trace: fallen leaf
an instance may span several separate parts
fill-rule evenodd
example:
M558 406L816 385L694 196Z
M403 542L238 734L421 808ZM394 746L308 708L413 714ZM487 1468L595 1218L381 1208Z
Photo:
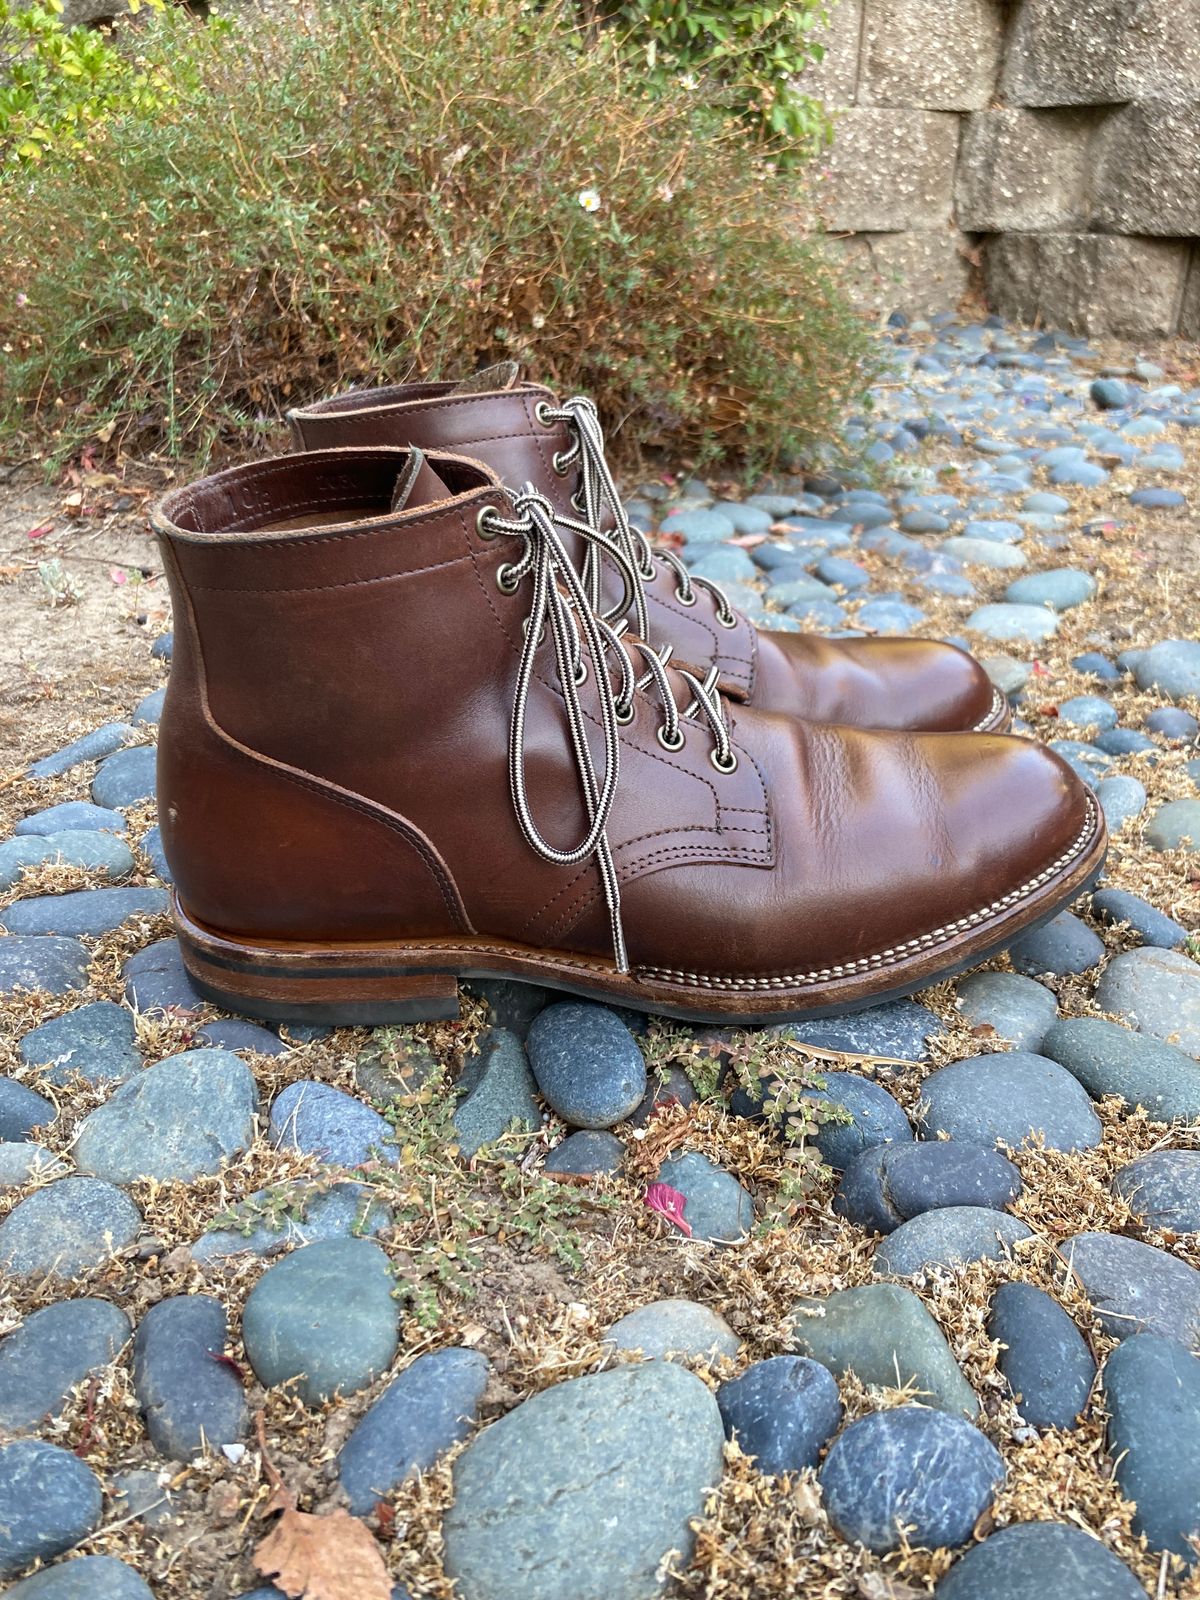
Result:
M649 1185L645 1192L644 1202L649 1209L662 1216L687 1237L691 1237L694 1231L685 1218L686 1200L681 1193L665 1183L656 1182Z
M390 1600L392 1585L379 1547L366 1526L341 1508L324 1517L285 1507L274 1529L258 1547L253 1558L254 1567L293 1600Z
M752 533L737 536L726 541L730 545L745 549L753 549L767 541L768 535L764 533Z
M124 586L128 581L128 575L125 569L113 566L109 570L109 576L112 583L117 586Z
M35 527L27 531L26 537L31 540L39 540L54 531L54 522L46 522Z

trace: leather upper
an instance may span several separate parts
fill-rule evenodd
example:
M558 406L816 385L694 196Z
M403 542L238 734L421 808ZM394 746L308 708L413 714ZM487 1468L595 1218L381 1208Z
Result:
M505 593L504 572L520 554L520 539L481 532L479 510L513 513L494 476L479 464L433 453L415 481L406 452L382 448L300 454L229 471L167 496L156 516L175 607L176 651L159 741L163 841L182 900L192 915L227 933L264 939L436 938L470 934L608 957L610 933L595 861L562 868L534 854L517 824L508 782L508 740L530 580ZM771 977L866 960L941 928L1036 880L1089 826L1084 787L1054 754L1022 740L951 734L889 734L810 724L744 704L725 705L738 767L727 775L713 769L711 736L700 718L688 719L682 750L661 747L662 706L646 692L621 735L619 788L608 831L622 887L629 955L636 966ZM544 642L529 694L526 751L531 801L544 834L566 847L587 832L588 815L570 748L552 650ZM580 690L594 761L603 767L596 684L590 676ZM668 669L676 704L690 704L688 684ZM408 504L392 511L395 484L409 473Z

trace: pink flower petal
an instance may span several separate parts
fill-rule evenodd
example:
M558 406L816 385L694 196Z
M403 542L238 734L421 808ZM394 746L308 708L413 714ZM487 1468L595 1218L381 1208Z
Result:
M662 1216L686 1236L691 1237L693 1232L692 1228L685 1218L686 1199L680 1192L662 1182L656 1182L649 1185L644 1196L644 1202L648 1208Z

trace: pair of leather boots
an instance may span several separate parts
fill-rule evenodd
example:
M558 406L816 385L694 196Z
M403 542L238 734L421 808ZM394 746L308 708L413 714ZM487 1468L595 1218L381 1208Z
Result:
M292 414L298 453L224 471L167 495L155 516L174 607L175 651L159 742L159 811L185 962L198 988L225 1007L265 1018L350 1023L427 1020L456 1014L458 978L515 978L682 1019L751 1023L814 1015L902 995L983 958L1066 905L1100 872L1105 826L1090 792L1051 751L1005 733L1009 711L970 656L940 643L761 633L670 553L656 553L623 511L592 404L556 396L503 367L466 381L352 392Z

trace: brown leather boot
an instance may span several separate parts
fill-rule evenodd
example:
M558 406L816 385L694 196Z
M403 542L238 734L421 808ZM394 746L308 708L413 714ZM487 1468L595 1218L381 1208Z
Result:
M690 574L674 554L653 551L642 534L630 526L604 459L603 439L592 403L579 398L561 403L543 386L520 382L516 363L504 363L461 383L408 384L343 394L290 413L296 445L303 449L384 445L455 451L486 463L512 489L532 483L564 517L582 518L611 534L638 575L638 594L628 616L630 628L656 646L670 645L674 660L702 674L717 665L722 691L759 708L814 720L872 728L999 732L1011 725L1009 704L970 655L939 642L897 638L830 639L817 635L759 631L724 598L717 584ZM584 581L590 588L597 572L593 561ZM585 553L567 540L578 561Z
M294 455L226 471L167 495L155 515L175 611L175 653L158 748L160 817L186 963L201 990L226 1006L264 1017L372 1023L453 1015L458 977L513 977L683 1018L753 1022L850 1007L904 993L984 956L1071 901L1100 870L1105 827L1090 793L1055 755L1029 741L984 735L877 733L801 722L726 700L709 675L667 667L645 643L617 633L593 615L546 501L534 493L510 499L486 467L449 456L379 449Z

